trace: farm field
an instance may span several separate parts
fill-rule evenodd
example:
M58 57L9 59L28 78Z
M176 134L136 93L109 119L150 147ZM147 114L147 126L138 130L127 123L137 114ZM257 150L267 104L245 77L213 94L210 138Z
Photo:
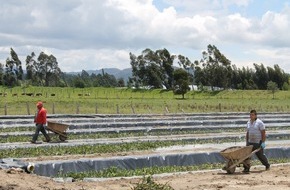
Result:
M252 188L259 190L269 189L282 190L290 189L289 175L290 171L290 165L278 165L273 167L272 167L270 171L261 171L261 168L257 167L254 168L252 174L243 174L239 173L231 175L227 175L218 170L182 173L183 174L178 173L166 176L162 176L154 178L155 181L160 184L169 184L174 190L198 190L202 189L213 190L219 189L230 190L234 189L241 190L246 190ZM6 190L11 189L22 190L26 190L30 189L37 190L53 189L58 190L131 190L138 183L142 180L139 178L128 179L124 178L120 179L114 179L95 182L82 182L82 181L70 183L62 183L56 182L49 178L46 178L35 175L18 173L12 174L8 174L1 170L0 169L1 182L0 180L1 189Z
M129 190L146 175L153 175L155 180L159 183L167 183L177 190L186 189L247 189L253 186L257 189L273 188L278 189L290 189L288 178L290 157L285 156L290 147L290 134L289 93L282 91L276 93L274 100L268 91L229 91L200 93L202 92L189 92L184 101L170 92L157 90L147 91L136 91L125 89L107 89L103 88L87 89L27 88L25 92L41 93L41 96L33 96L21 95L24 89L1 89L3 93L7 93L0 101L1 118L0 127L0 158L14 158L22 161L35 163L35 174L27 174L19 173L9 174L0 169L0 177L5 180L0 181L0 189L96 189ZM244 146L245 125L248 119L248 113L250 109L257 109L260 117L265 123L267 127L267 142L266 153L269 157L272 166L270 171L264 171L264 167L254 160L251 174L241 174L241 168L237 168L235 174L229 175L221 169L224 163L218 156L210 162L195 155L218 155L219 151L232 146ZM50 133L53 139L51 143L30 144L29 141L34 131L33 119L35 103L40 100L44 101L49 113L48 120L69 125L68 138L65 142L60 141L57 135ZM60 183L52 179L58 177L71 179L75 182ZM90 167L97 168L94 172L86 169L86 163L91 163ZM126 159L137 162L126 168ZM139 162L145 158L151 162ZM84 179L98 180L88 182ZM52 90L56 96L51 96ZM168 159L176 160L170 163ZM41 142L42 136L37 139ZM187 161L187 156L192 162ZM76 172L73 168L79 168ZM49 173L50 177L44 174Z
M135 158L156 156L181 155L218 152L230 146L244 146L244 125L248 118L248 113L198 113L193 114L144 115L141 117L137 115L81 115L77 117L73 115L60 115L50 116L49 120L65 123L71 125L67 134L71 134L66 142L60 142L56 135L53 135L53 142L35 145L27 142L33 133L30 122L33 116L23 116L19 120L17 116L1 116L1 134L3 140L0 144L1 158L16 158L28 162L36 163L36 173L38 165L50 163L61 163L79 162L87 159L92 161L96 159L109 160L117 157L123 159L127 157ZM171 166L149 167L143 170L138 169L118 170L111 167L97 173L83 172L79 173L75 172L53 177L66 177L73 178L77 182L55 183L51 178L22 174L20 178L29 182L29 188L42 189L46 188L46 183L50 188L77 189L129 189L141 179L143 175L161 174L165 176L156 178L159 183L169 183L176 189L197 189L202 188L211 189L233 187L242 189L246 186L255 185L258 189L273 184L282 189L289 186L283 177L271 182L265 179L263 183L246 180L246 176L242 174L239 167L234 175L228 175L220 169L224 161L217 163L202 164L198 166L190 165L185 167ZM264 120L268 128L267 150L290 147L289 132L290 118L288 113L263 113L259 116ZM270 157L273 168L265 173L263 168L255 160L252 174L247 175L255 178L270 174L268 180L272 180L272 175L284 173L287 178L288 165L282 168L274 164L290 162L288 157L278 158ZM4 178L9 176L10 186L6 181L1 183L2 187L14 186L20 189L27 188L13 178L20 174L6 174L2 172ZM89 176L100 180L96 182L87 182L82 180ZM229 182L229 178L237 182L233 186ZM28 179L40 181L36 185ZM198 170L203 171L202 175L196 174ZM125 178L123 177L140 176L137 178ZM206 178L214 180L209 184ZM174 173L167 177L166 173ZM111 177L119 177L118 181ZM195 180L200 179L197 184ZM221 178L226 179L221 182Z
M275 93L274 100L272 94L268 91L256 90L238 91L234 90L207 92L190 91L185 95L185 99L181 99L181 96L174 95L171 91L162 90L158 89L154 90L138 90L122 88L82 88L84 89L70 88L38 87L31 87L23 88L17 87L9 89L0 87L0 115L34 115L35 109L35 103L40 100L44 102L49 114L155 114L178 113L197 113L220 112L247 112L251 109L255 108L260 112L290 112L290 91L279 91Z

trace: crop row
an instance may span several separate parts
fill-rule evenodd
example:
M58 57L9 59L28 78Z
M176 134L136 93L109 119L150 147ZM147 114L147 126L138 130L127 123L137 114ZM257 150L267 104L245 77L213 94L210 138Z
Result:
M86 155L100 153L118 153L132 151L153 150L158 148L167 147L178 145L191 145L211 143L214 144L218 144L230 142L244 142L245 140L244 138L228 137L227 138L217 139L204 139L182 140L159 141L149 142L133 142L127 143L105 144L94 144L90 145L86 144L85 145L63 146L50 146L28 147L24 148L2 149L0 152L0 158L7 158L11 157L16 158L30 157L47 156L57 156L74 155L78 154L79 155ZM289 136L284 136L279 139L284 141L285 139L289 140Z
M197 165L179 166L160 166L162 167L155 166L142 168L138 168L133 170L122 169L115 167L111 167L103 170L97 171L90 171L75 173L71 172L65 174L59 173L57 177L72 177L72 178L77 180L81 180L84 178L103 178L120 177L141 176L142 176L165 173L182 172L184 172L195 171L200 170L219 169L223 167L223 163L210 163L206 164ZM269 159L270 164L284 163L288 163L290 162L290 158L282 158L278 159ZM254 165L260 165L260 162L256 160L253 160L251 164Z
M131 137L152 136L160 136L173 135L194 134L204 134L208 132L201 130L196 131L188 130L182 130L180 131L169 131L149 132L145 133L141 132L134 133L130 132L108 133L87 133L73 134L69 134L69 140L94 139L109 138L120 138ZM17 135L11 136L13 135L8 135L6 136L2 136L2 138L0 138L0 143L4 143L23 142L27 142L31 140L31 135ZM213 133L232 132L241 132L245 130L239 130L235 129L231 130L222 130L216 129L218 130L214 130L210 131ZM57 141L57 136L53 135L52 138Z
M208 130L207 128L203 129L194 130L190 129L175 130L171 131L172 130L156 131L149 131L145 133L143 132L129 132L121 131L113 133L104 133L106 132L98 133L81 133L75 134L73 133L69 134L69 140L91 139L112 138L136 137L147 136L161 136L174 135L195 134L206 134L210 132L211 133L220 133L233 132L240 133L245 131L244 127L240 127L242 128L234 128L220 129L222 128L212 129ZM31 135L3 135L0 139L0 143L26 142L30 141L31 139ZM290 128L287 126L276 128L278 127L268 127L266 131L286 130ZM1 133L4 133L4 131L9 132L17 132L12 130L7 130L7 131L2 129ZM51 137L56 138L55 134ZM34 131L34 127L32 131L30 132ZM52 139L55 140L57 139Z
M108 144L86 145L72 146L68 146L34 147L21 148L3 149L0 152L0 158L23 158L27 157L50 156L56 156L75 155L77 154L82 155L86 155L100 153L116 153L132 151L153 150L162 147L166 147L178 145L199 144L212 143L216 144L228 142L232 142L235 140L231 138L226 138L222 140L209 139L205 139L190 141L177 140L175 141L167 141L145 142L134 142L128 143Z

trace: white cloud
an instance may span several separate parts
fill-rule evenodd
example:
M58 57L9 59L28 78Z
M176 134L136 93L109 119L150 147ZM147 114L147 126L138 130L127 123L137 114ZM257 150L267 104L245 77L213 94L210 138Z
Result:
M129 52L140 54L143 49L148 48L154 49L165 48L172 49L176 52L185 53L186 57L191 57L190 52L200 52L210 44L216 45L222 53L237 46L244 47L243 51L250 51L253 59L248 59L251 65L253 60L269 61L284 62L289 58L285 49L290 46L290 37L287 33L290 29L290 10L286 3L284 9L279 12L269 10L264 13L262 17L250 17L244 13L254 0L243 0L239 1L231 0L182 0L178 1L168 0L163 0L168 7L158 10L154 4L157 0L76 0L46 0L8 1L0 0L1 5L0 10L0 42L0 62L4 62L9 55L10 47L14 48L24 62L25 56L33 52L47 51L51 53L57 58L62 71L74 71L84 69L99 69L105 67L130 68ZM235 55L244 57L233 57L232 64L236 60L245 64L247 57L243 52ZM265 52L269 50L274 50L276 56L272 57ZM235 12L228 12L233 5ZM200 59L201 55L193 59ZM286 66L290 73L290 66ZM241 6L243 11L239 12ZM260 51L251 51L252 49Z
M251 1L254 1L252 0L237 0L239 1L235 0L222 0L222 3L223 7L227 8L228 7L232 5L236 5L240 7L247 7Z

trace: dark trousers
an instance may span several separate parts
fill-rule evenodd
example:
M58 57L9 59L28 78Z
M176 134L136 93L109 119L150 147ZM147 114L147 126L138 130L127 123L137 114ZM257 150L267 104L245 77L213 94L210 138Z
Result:
M36 124L36 128L35 133L33 136L32 141L36 142L35 141L37 140L39 133L40 132L43 134L46 139L47 140L51 139L50 138L46 132L46 131L43 124Z
M269 167L270 165L267 158L264 153L264 149L261 148L258 152L255 153L255 154L260 161L264 166ZM244 162L244 168L246 169L250 169L251 165L250 163L251 161L251 157L247 158ZM252 151L256 150L256 149L260 148L260 144L258 143L250 143L247 145L253 145L253 147Z

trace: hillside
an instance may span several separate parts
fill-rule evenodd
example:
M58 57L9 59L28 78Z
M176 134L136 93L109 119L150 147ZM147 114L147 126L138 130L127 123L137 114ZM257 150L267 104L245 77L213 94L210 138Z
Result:
M103 68L104 72L109 74L112 75L113 75L117 78L115 79L122 78L126 81L128 81L128 78L132 76L132 69L130 68L123 69L121 70L122 69L112 68ZM100 70L86 70L87 73L91 75L91 74L95 73L93 74L102 74L102 69L98 69ZM78 74L82 72L80 71L78 72L68 72L68 74Z

